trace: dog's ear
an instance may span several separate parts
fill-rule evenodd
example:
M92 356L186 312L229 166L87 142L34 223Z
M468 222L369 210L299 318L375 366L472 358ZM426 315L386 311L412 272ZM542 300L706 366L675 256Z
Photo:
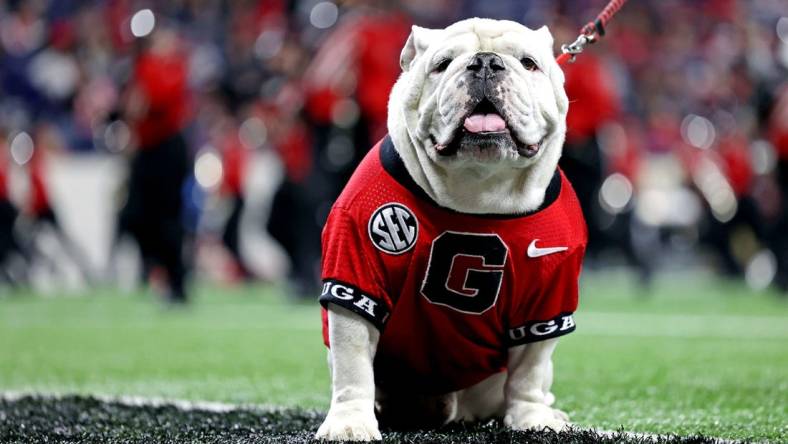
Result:
M426 51L431 41L433 41L440 30L424 28L414 25L403 49L400 56L400 65L403 71L408 71L415 59Z
M552 51L554 42L554 39L552 34L546 25L545 25L535 31L540 35L540 36L546 40L551 51Z

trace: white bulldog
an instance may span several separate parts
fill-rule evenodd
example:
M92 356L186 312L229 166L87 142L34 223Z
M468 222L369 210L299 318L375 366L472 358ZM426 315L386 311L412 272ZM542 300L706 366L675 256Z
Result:
M514 22L474 18L453 24L444 30L414 27L399 59L403 71L390 96L388 125L390 137L410 176L427 195L441 206L464 214L520 214L539 209L557 166L565 136L568 101L563 88L564 76L553 55L553 38L546 26L535 31ZM413 399L399 414L422 415L437 408L443 413L442 422L500 417L512 429L548 428L558 431L568 426L567 414L552 408L552 355L557 338L509 348L507 370L462 390L438 397ZM381 439L375 410L385 410L390 394L376 391L373 364L380 337L379 330L350 310L334 305L328 305L328 333L331 345L328 361L332 376L332 400L328 415L316 434L317 439L369 441Z

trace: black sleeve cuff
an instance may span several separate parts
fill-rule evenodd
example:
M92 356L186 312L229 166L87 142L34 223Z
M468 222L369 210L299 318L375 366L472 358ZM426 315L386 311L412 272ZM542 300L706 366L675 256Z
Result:
M382 330L390 314L388 307L383 303L381 298L374 297L354 286L343 282L331 279L325 279L323 282L322 292L318 300L322 306L327 308L328 303L332 303L352 311L373 324L378 330Z
M573 332L576 326L572 313L564 312L554 318L544 321L531 321L521 326L509 329L507 337L509 347L536 342L558 337Z

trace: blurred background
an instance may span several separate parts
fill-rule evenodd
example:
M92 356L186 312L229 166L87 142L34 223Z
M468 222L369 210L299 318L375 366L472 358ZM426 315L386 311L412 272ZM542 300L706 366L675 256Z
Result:
M547 23L559 44L573 41L578 29L600 11L606 1L490 0L409 0L397 2L368 0L176 0L165 2L129 0L0 0L0 293L77 294L92 286L130 291L147 286L173 303L187 302L196 281L223 286L258 282L284 285L289 296L317 298L321 228L333 201L366 151L385 134L387 94L399 73L398 55L412 24L436 28L472 16L513 19L535 28ZM622 269L639 283L637 294L648 295L655 276L704 272L745 283L753 292L773 288L778 296L788 289L788 5L785 0L630 1L608 26L608 36L565 68L571 104L563 166L578 192L589 225L590 243L585 273Z
M331 395L317 304L321 229L330 207L365 152L385 134L388 92L399 74L399 52L413 24L435 28L471 16L512 19L533 27L549 25L557 45L574 41L580 27L596 16L608 0L169 0L0 0L0 417L16 394L126 395L326 409ZM788 0L640 0L628 2L609 24L606 37L564 68L571 102L562 167L575 186L589 226L590 242L581 283L578 331L562 340L555 358L557 400L577 424L614 430L705 435L758 441L787 442L788 238ZM53 408L31 416L46 422ZM13 422L0 429L31 430ZM68 423L82 424L81 410Z

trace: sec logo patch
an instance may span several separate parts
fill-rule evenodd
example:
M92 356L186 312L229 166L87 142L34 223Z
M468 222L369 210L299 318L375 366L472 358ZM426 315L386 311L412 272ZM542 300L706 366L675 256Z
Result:
M403 205L398 203L389 203L381 206L375 211L369 221L368 230L370 238L374 245L380 250L387 253L396 255L401 254L411 249L415 244L418 234L418 222L412 211Z

